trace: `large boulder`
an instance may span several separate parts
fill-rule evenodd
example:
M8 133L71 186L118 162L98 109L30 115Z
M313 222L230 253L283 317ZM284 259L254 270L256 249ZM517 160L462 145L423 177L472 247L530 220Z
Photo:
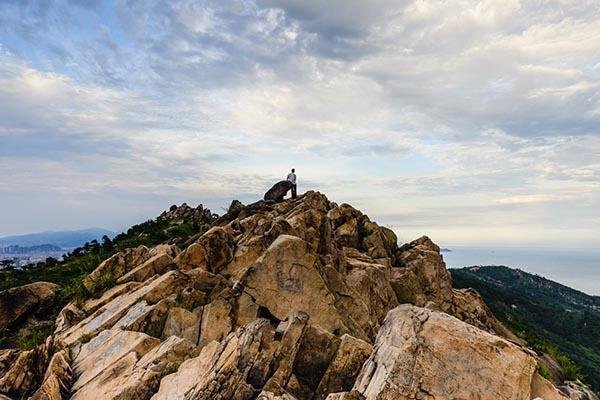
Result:
M292 190L293 184L289 181L283 180L278 182L265 193L264 198L265 201L272 201L279 202L283 200L288 191Z
M316 267L317 256L311 249L307 242L295 236L280 235L271 245L248 272L244 282L245 290L259 305L267 308L276 317L281 320L294 310L301 310L311 315L311 322L331 331L348 331L340 315L335 306L335 299Z
M37 282L9 289L0 292L0 332L9 327L18 321L37 311L42 307L46 307L51 304L57 292L59 286L55 284L47 282Z
M389 312L377 337L373 353L363 366L354 388L369 400L428 398L433 399L530 400L532 379L536 369L536 362L531 355L518 346L499 337L474 327L444 313L409 305L402 305Z
M441 255L439 247L432 242L428 237L424 236L401 247L399 258L404 267L394 269L392 277L392 285L401 303L410 303L422 307L429 305L443 311L451 310L452 303L452 280Z
M196 242L192 244L175 258L175 262L180 270L187 271L192 269L201 268L213 273L217 273L232 261L235 249L235 243L234 238L229 230L221 227L213 227L201 236Z

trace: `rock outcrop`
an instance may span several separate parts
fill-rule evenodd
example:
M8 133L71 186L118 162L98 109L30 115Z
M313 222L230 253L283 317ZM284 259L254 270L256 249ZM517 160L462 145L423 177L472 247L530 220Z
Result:
M237 399L321 400L328 399L526 399L536 395L552 400L564 394L536 374L536 361L531 352L510 338L510 332L497 321L474 290L455 290L437 246L425 236L399 248L395 234L347 204L337 205L318 192L309 192L294 199L281 201L288 189L266 195L265 200L246 206L235 202L227 214L181 249L167 244L150 248L143 246L119 252L99 265L83 282L96 296L80 303L67 305L60 313L48 343L30 351L0 350L0 392L10 396L33 396L33 400L84 399ZM207 212L182 206L166 213L160 218L175 219L187 213L198 213L205 221Z
M36 282L34 283L5 290L0 292L0 332L28 316L32 313L46 306L53 301L58 289L58 285L47 282Z
M271 188L265 193L264 198L265 201L272 201L279 202L283 201L285 195L292 189L293 185L290 181L284 180L278 182Z
M184 203L179 206L175 205L171 206L168 211L163 212L158 218L158 220L179 220L194 221L202 223L209 223L216 218L209 209L205 209L201 204L195 208L190 207L187 203Z
M527 400L531 399L531 387L536 368L535 359L520 347L459 320L447 314L409 305L402 305L389 312L376 340L373 353L364 365L354 388L369 400L430 398L435 399L454 398L458 399Z

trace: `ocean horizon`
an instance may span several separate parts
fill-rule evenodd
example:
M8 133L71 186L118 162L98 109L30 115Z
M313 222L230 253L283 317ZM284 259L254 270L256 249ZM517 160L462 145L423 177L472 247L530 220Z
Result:
M590 295L600 296L600 249L584 248L579 249L565 248L525 247L442 246L450 250L442 253L447 268L459 268L477 265L501 265L513 268L518 268L526 272L536 274Z

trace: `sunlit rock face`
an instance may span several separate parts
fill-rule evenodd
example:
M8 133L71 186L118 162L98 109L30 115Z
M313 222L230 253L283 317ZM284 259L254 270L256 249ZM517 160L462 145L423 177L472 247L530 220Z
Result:
M0 392L12 398L57 399L278 399L282 400L337 399L530 399L538 397L548 400L561 399L565 391L576 392L575 385L560 392L536 373L536 362L530 351L509 339L515 339L493 316L475 291L455 290L437 246L426 236L399 247L394 233L347 204L337 205L318 192L308 192L295 199L262 201L245 206L237 202L225 216L215 219L211 227L181 248L166 244L150 248L142 246L120 252L99 265L84 281L91 289L110 279L114 284L85 302L68 304L57 317L55 332L39 347L30 351L0 350ZM175 218L184 212L204 216L208 211L184 207L167 212L160 218Z

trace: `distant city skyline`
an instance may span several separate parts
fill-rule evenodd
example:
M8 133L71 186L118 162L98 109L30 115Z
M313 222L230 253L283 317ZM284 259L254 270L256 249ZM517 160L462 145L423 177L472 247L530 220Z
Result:
M156 216L173 204L203 204L220 215L234 198L246 203L258 200L269 187L296 167L299 193L318 189L333 201L351 203L382 225L391 226L403 242L426 234L441 245L600 247L600 10L597 0L559 1L492 0L472 1L306 1L292 0L222 1L129 1L64 0L60 1L3 1L0 8L0 236L96 226L117 231Z

